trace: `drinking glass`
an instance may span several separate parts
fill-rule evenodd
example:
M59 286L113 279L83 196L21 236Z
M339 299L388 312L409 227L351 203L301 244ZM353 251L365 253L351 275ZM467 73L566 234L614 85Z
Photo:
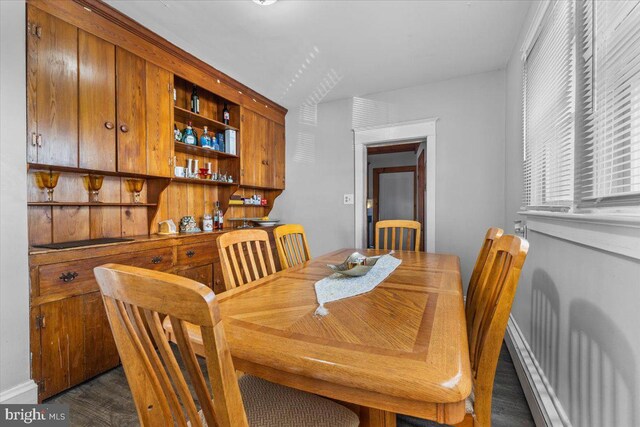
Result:
M58 181L60 174L59 172L47 171L41 171L36 173L37 181L39 188L46 188L47 198L46 202L53 202L53 193Z
M125 181L128 191L133 193L133 203L140 203L140 194L144 186L145 180L143 179L127 179Z
M104 176L90 174L84 177L86 185L90 193L89 197L89 201L95 203L99 203L99 191L103 184Z

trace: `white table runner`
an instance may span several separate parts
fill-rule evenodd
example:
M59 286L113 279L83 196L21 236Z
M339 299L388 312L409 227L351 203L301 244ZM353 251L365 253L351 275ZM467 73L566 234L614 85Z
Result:
M366 275L358 277L350 277L335 273L315 283L315 290L319 306L314 313L319 316L325 316L329 312L323 304L354 296L368 292L372 290L383 281L401 264L401 260L389 255L383 255L376 263Z

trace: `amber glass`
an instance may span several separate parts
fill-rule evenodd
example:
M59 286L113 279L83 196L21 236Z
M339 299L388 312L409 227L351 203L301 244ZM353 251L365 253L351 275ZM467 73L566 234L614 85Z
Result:
M96 175L88 175L84 177L85 184L90 196L88 201L96 203L99 202L98 195L99 197L99 191L103 185L104 176Z
M47 193L47 202L53 202L53 193L54 189L57 185L60 174L59 172L47 171L41 171L36 173L36 177L38 186L42 189L46 189Z
M133 193L133 203L140 203L140 194L144 186L145 180L143 179L127 179L125 181L127 189L129 192Z

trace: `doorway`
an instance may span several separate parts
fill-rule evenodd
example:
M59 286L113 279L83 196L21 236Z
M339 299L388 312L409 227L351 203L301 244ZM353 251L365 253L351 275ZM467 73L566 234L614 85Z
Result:
M373 247L375 242L374 232L376 223L381 220L399 219L420 221L418 205L417 171L418 151L425 146L421 141L407 141L402 143L390 145L379 145L367 147L367 247ZM424 222L424 209L422 214Z
M373 207L368 198L368 176L367 154L368 148L378 146L389 146L419 140L423 141L424 147L424 161L426 165L424 175L426 190L424 194L424 250L431 252L436 252L436 209L435 205L436 197L436 146L437 142L436 129L437 118L432 118L353 129L355 182L355 196L354 241L355 247L367 247L368 216Z

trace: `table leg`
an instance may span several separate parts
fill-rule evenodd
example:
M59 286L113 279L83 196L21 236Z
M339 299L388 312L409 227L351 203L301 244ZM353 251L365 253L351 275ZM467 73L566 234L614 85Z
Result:
M396 413L390 412L372 408L362 407L360 409L360 427L396 427Z

